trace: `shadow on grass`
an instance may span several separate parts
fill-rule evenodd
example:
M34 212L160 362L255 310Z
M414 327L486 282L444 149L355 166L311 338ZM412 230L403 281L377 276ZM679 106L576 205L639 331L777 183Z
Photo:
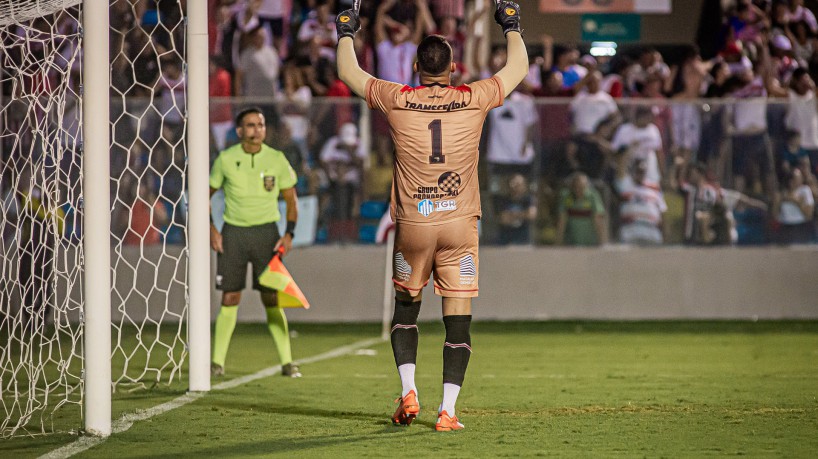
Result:
M352 445L381 439L394 435L418 435L435 434L433 422L423 421L415 421L412 426L394 426L389 418L389 413L377 413L347 410L334 410L294 405L264 405L256 403L224 403L218 402L211 405L224 410L261 413L271 415L294 416L304 416L325 419L327 423L335 423L347 421L362 421L371 427L358 428L358 433L322 435L320 431L314 431L315 435L302 435L270 430L274 434L281 434L281 438L267 439L261 438L251 441L218 446L204 446L200 449L188 444L184 452L185 456L205 457L223 455L228 451L230 456L245 457L267 454L275 454L294 453L303 455L314 449L330 447L337 445ZM161 454L154 453L140 457L163 458L178 457L179 453L169 453Z

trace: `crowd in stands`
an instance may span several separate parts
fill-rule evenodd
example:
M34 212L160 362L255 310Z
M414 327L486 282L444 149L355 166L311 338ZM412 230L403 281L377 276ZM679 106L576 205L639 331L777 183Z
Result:
M818 21L802 0L734 0L722 13L721 23L703 33L714 52L707 56L694 46L667 51L644 45L611 57L583 54L583 48L544 36L525 36L531 55L529 76L500 108L490 112L481 149L484 210L483 238L495 243L593 245L619 242L643 245L681 242L698 245L774 242L799 243L816 241L815 199L818 195L818 105L814 80L818 74ZM263 108L268 124L268 143L284 152L300 176L298 193L319 195L321 240L357 240L359 211L368 200L384 201L388 195L392 146L385 120L375 113L368 114L336 75L334 14L351 6L351 0L207 0L209 10L211 125L212 155L236 140L232 120L236 109L252 104ZM184 156L182 152L185 78L182 57L184 34L182 7L176 0L119 0L112 5L112 94L122 107L114 111L114 149L112 156L123 235L129 231L131 202L140 201L142 213L165 226L184 225ZM378 77L411 85L417 83L412 68L416 43L426 34L443 34L452 45L457 66L452 85L488 77L505 63L505 46L490 43L486 20L494 3L484 0L363 0L361 7L362 31L353 39L361 68ZM154 105L139 100L154 96Z

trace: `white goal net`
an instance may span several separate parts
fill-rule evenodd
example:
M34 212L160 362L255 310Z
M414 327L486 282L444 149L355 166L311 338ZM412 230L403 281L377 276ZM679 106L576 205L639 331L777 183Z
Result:
M83 284L95 282L85 278L83 266L83 164L82 91L107 91L82 86L83 33L80 0L0 0L0 275L0 401L4 412L0 422L0 437L80 430L82 422L84 370L83 327ZM110 68L112 301L112 391L116 392L139 390L180 379L187 351L185 329L187 305L186 156L185 14L178 2L147 2L136 0L110 0Z

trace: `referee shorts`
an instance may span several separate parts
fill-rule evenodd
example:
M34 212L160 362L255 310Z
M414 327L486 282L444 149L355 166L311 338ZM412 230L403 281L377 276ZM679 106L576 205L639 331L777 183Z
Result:
M478 242L477 217L470 217L436 225L417 225L397 222L393 258L393 280L396 290L406 292L413 296L417 295L429 281L430 273L434 275L435 294L445 297L454 297L469 298L478 296Z
M270 293L274 290L261 286L258 282L258 278L264 271L275 252L275 245L280 237L276 223L271 223L248 227L239 227L225 223L222 231L223 245L223 253L217 254L217 265L216 288L226 292L237 292L242 290L246 287L247 266L248 262L252 265L253 281L253 289Z

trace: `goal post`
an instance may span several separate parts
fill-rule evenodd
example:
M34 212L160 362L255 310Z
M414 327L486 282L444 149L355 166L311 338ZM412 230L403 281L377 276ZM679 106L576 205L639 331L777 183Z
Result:
M188 73L188 94L189 106L187 126L188 146L189 204L188 228L189 240L189 302L188 313L189 391L210 391L210 280L209 207L210 203L209 186L209 92L207 10L207 2L190 0L187 4L188 12L187 47Z
M104 436L112 434L112 399L118 395L174 382L181 390L202 391L210 390L210 338L209 159L207 1L167 2L159 15L157 3L128 0L0 0L0 352L0 438L62 431Z
M83 59L84 79L82 95L84 141L83 152L83 219L84 225L83 246L85 262L85 281L84 285L85 309L84 315L85 361L85 384L84 389L85 431L93 435L108 436L111 432L111 267L110 246L111 208L109 191L110 162L109 93L109 3L96 0L83 0Z

